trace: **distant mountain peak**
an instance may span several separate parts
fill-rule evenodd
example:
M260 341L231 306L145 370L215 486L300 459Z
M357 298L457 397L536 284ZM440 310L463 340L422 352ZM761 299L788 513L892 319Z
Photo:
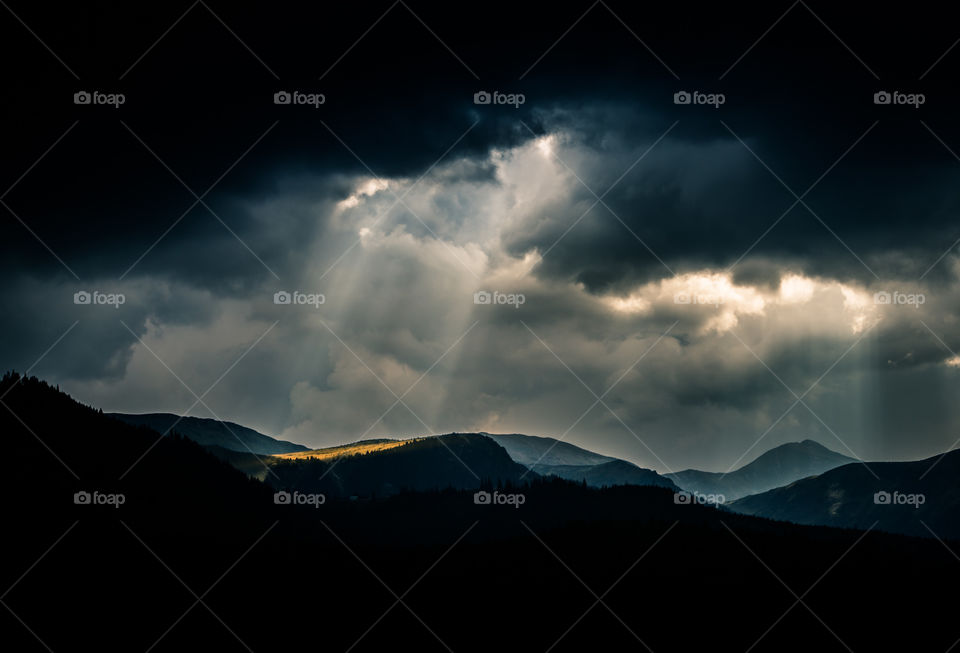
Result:
M790 442L773 447L739 468L725 473L700 471L691 469L665 475L686 490L712 494L723 494L728 501L780 487L809 476L816 475L857 460L834 451L810 438L797 442Z

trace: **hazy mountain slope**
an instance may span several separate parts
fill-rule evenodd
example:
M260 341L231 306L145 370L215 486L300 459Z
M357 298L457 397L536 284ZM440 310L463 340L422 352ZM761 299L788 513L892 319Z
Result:
M663 487L678 491L679 489L674 482L652 470L646 469L624 460L615 459L610 461L594 465L537 465L530 467L534 471L545 476L552 475L569 480L584 481L591 487L609 487L619 485L635 485Z
M866 529L877 521L877 528L887 531L929 537L931 533L923 523L941 538L960 538L960 451L946 453L934 467L937 457L911 462L869 463L869 468L859 463L845 465L817 476L803 479L787 486L743 498L729 505L731 509L741 513L798 523ZM876 497L877 492L887 492L890 503L882 503L884 497ZM911 502L910 495L923 497Z
M786 485L799 479L818 474L855 461L854 459L835 452L812 440L781 445L766 452L748 464L727 474L694 470L688 470L664 475L686 491L708 494L723 494L728 501Z
M520 434L498 434L480 433L503 447L514 461L527 466L535 464L550 465L594 465L612 461L619 459L589 451L566 442L556 440L555 438L532 436Z
M168 413L128 414L117 413L107 413L112 417L131 425L147 427L164 434L172 427L179 434L204 446L218 446L232 451L268 455L309 450L305 446L273 438L241 425L230 422L223 422L213 419L190 417L182 417Z
M618 485L633 485L666 487L675 491L679 489L674 482L652 470L642 468L630 462L593 452L553 438L513 434L493 434L481 433L502 446L513 460L542 475L551 475L570 480L583 481L593 487L608 487Z

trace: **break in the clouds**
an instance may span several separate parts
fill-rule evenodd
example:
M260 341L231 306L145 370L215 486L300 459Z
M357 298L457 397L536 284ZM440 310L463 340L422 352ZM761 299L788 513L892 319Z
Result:
M5 311L23 318L4 334L2 358L25 368L76 321L36 369L83 400L116 412L190 412L239 422L313 447L366 438L458 431L519 432L557 437L667 472L693 466L722 469L780 443L812 437L843 453L865 458L920 457L953 446L959 414L949 393L960 371L954 343L960 343L958 261L946 241L956 193L943 169L932 167L922 187L886 185L894 171L854 151L800 206L765 166L769 143L761 132L714 124L713 133L685 126L682 116L631 104L601 102L576 110L561 103L531 113L510 139L491 138L487 148L456 149L416 172L378 176L351 158L340 168L285 169L249 192L233 191L216 204L236 227L236 237L214 222L175 234L136 264L141 238L129 239L116 273L75 279L20 271L4 293ZM78 290L124 296L121 305L73 303ZM788 177L796 176L796 161L771 155L769 165ZM902 243L904 219L919 225L917 241ZM484 117L473 106L463 112L463 130ZM910 195L910 216L889 198L898 192ZM837 146L837 157L870 126L868 122ZM277 292L291 293L291 303L276 303Z

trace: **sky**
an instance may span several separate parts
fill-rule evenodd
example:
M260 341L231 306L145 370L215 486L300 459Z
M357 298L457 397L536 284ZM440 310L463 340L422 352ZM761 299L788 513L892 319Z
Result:
M495 3L465 15L463 8L402 1L323 9L280 3L252 9L208 2L133 7L94 2L55 17L28 3L10 2L0 26L8 79L2 92L0 360L4 369L28 370L104 411L185 413L237 422L274 436L317 447L369 438L480 431L550 436L665 472L693 467L724 472L781 443L811 438L839 452L869 460L922 458L956 447L958 437L960 172L956 80L960 37L936 4L903 17L892 10L848 11L824 3L788 2L756 8L652 6L604 1L564 7Z

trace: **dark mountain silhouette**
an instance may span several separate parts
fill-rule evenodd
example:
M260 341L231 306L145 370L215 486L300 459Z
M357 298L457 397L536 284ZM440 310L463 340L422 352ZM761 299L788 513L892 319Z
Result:
M800 442L784 444L767 451L748 464L728 473L708 472L691 469L664 475L686 491L707 494L722 494L729 501L789 484L799 479L818 474L856 460L835 452L810 439Z
M807 650L947 650L956 640L953 603L946 600L960 581L960 564L935 539L786 524L697 505L678 505L669 489L631 486L597 489L560 479L538 479L517 488L489 485L490 490L524 494L523 506L474 504L474 490L410 491L360 502L332 498L319 507L275 504L274 489L236 470L193 441L114 420L38 380L7 375L0 380L0 442L7 466L0 480L5 538L0 584L4 591L0 622L5 650L185 651L203 645L218 650L288 651L316 648L319 637L325 650L381 651L403 645L425 651L554 650L624 650L663 650L778 651ZM125 496L121 506L73 502L77 491ZM806 609L797 606L794 592L803 595ZM876 618L886 608L893 616Z
M960 451L953 452L921 461L860 464L849 464L777 489L743 498L731 504L730 508L740 513L805 524L825 525L850 528L868 528L875 523L877 528L890 532L930 537L933 532L940 538L960 538Z
M279 454L309 450L306 446L270 437L245 426L231 422L223 422L214 419L191 417L183 417L168 413L128 414L117 413L106 413L111 417L136 426L144 426L165 435L173 428L181 435L205 446L216 446L233 451L263 455Z

